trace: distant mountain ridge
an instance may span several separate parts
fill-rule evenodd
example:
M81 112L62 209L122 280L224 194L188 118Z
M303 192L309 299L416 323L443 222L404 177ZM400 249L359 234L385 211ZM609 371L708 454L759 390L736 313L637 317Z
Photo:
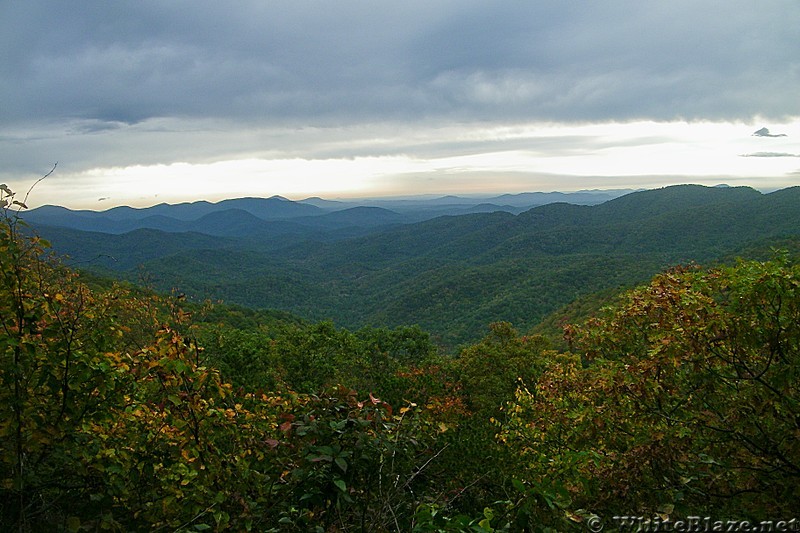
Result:
M220 210L188 225L206 231L226 231L224 240L197 233L164 233L151 230L115 235L37 225L38 231L74 261L132 278L140 265L162 289L177 288L194 298L213 298L252 307L286 310L308 319L333 319L344 326L417 324L438 335L444 344L464 342L491 321L508 320L523 328L531 327L547 314L585 294L642 281L667 267L694 262L702 263L736 255L737 250L769 247L769 243L800 239L800 186L765 194L750 188L683 185L630 193L593 206L554 202L517 213L507 211L441 216L413 223L410 213L371 207L343 209L317 216L265 221L243 210Z
M334 231L350 228L372 228L387 225L417 222L445 215L501 211L517 213L524 209L552 201L570 199L577 203L598 204L623 191L599 192L571 193L527 193L491 198L470 198L451 196L428 199L376 199L360 201L333 201L315 198L294 202L278 195L267 198L244 197L212 203L203 200L189 203L161 204L146 208L116 207L105 211L71 210L63 207L47 205L26 212L25 218L35 224L114 234L119 234L140 229L156 229L169 232L194 231L207 234L233 236L233 227L237 227L246 234L270 233L277 234L284 233L291 234L304 233L300 227L313 228L314 232L323 229ZM259 221L291 221L301 226L274 225L270 229ZM242 211L253 216L250 220L253 228L247 229ZM218 222L222 225L216 229L209 224L210 219ZM225 213L236 222L224 220L226 216L213 213ZM502 199L505 203L500 204L493 201Z

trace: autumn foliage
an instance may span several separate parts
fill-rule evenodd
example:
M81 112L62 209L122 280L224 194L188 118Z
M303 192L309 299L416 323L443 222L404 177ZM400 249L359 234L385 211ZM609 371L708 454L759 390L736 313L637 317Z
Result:
M252 328L199 321L178 300L119 285L89 289L78 274L46 255L47 242L24 235L25 225L6 203L0 223L0 407L0 523L4 529L22 531L207 531L531 531L582 528L587 518L637 514L670 518L707 514L752 520L790 515L800 498L800 270L786 257L707 270L691 267L664 272L648 285L624 294L588 323L567 327L570 352L555 352L544 337L520 335L509 323L493 324L484 340L451 356L439 355L420 328L337 330L331 323L264 325Z
M515 401L508 406L512 419L503 429L500 438L524 454L529 483L558 495L560 506L585 509L607 516L637 513L652 516L722 515L750 519L789 516L800 499L797 481L800 474L800 350L800 280L797 267L780 258L768 263L749 262L708 271L693 268L676 270L657 276L650 285L628 293L602 316L568 332L576 354L557 357L534 383L518 390Z

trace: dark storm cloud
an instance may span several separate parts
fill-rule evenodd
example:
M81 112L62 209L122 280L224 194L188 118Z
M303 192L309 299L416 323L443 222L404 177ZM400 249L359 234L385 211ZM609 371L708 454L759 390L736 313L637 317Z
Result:
M345 121L428 118L487 119L609 120L694 118L729 119L763 116L778 117L800 113L800 105L793 94L800 81L800 8L796 2L775 2L769 10L744 1L726 3L724 14L716 2L675 2L651 4L630 1L578 2L461 2L291 2L29 2L5 3L0 21L4 54L0 69L0 90L4 103L0 116L5 121L76 118L131 124L153 117L216 117L258 121Z

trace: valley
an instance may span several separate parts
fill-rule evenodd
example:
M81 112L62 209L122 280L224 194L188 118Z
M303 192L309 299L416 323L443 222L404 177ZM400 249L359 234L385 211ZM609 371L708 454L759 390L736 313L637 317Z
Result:
M137 282L142 280L161 291L175 290L198 302L207 299L256 308L288 311L311 321L330 320L343 327L418 325L432 333L439 344L449 348L478 339L488 322L507 321L527 331L559 308L598 291L631 287L672 266L727 260L753 247L769 248L769 242L796 238L800 227L800 187L764 194L747 187L710 187L683 185L629 193L602 202L603 195L578 194L574 199L596 203L585 205L557 202L532 207L432 216L455 198L392 204L398 211L376 206L351 206L332 212L315 205L276 198L158 206L146 210L116 209L98 214L43 207L26 213L24 218L76 267ZM417 222L425 211L431 218Z

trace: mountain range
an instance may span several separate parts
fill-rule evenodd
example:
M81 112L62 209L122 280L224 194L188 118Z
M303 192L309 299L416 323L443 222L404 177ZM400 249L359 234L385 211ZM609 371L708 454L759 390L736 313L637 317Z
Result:
M27 220L36 224L115 234L120 234L140 229L154 229L175 233L194 231L211 235L240 237L249 235L315 233L320 229L334 231L350 228L354 231L383 226L423 221L440 216L499 211L517 213L536 206L559 201L568 201L575 204L594 205L631 191L617 190L613 191L585 191L573 193L526 193L485 198L449 196L427 198L423 197L367 199L359 201L332 201L314 197L299 201L292 201L280 196L265 198L242 198L225 200L215 203L205 201L177 204L161 204L146 208L116 207L105 211L75 210L49 205L34 209L24 214Z
M195 299L211 298L252 307L282 309L312 320L331 319L344 326L420 324L446 346L469 341L492 321L507 320L526 330L560 307L597 291L642 282L657 272L679 264L712 262L751 248L796 241L800 235L800 186L765 194L749 187L710 187L684 185L652 190L573 193L568 202L551 202L527 208L513 204L560 198L536 193L467 201L460 197L385 200L385 205L358 205L314 199L295 203L280 197L158 206L146 209L116 208L105 212L73 211L48 206L25 213L24 218L76 266L134 280L144 272L156 289L176 288Z

